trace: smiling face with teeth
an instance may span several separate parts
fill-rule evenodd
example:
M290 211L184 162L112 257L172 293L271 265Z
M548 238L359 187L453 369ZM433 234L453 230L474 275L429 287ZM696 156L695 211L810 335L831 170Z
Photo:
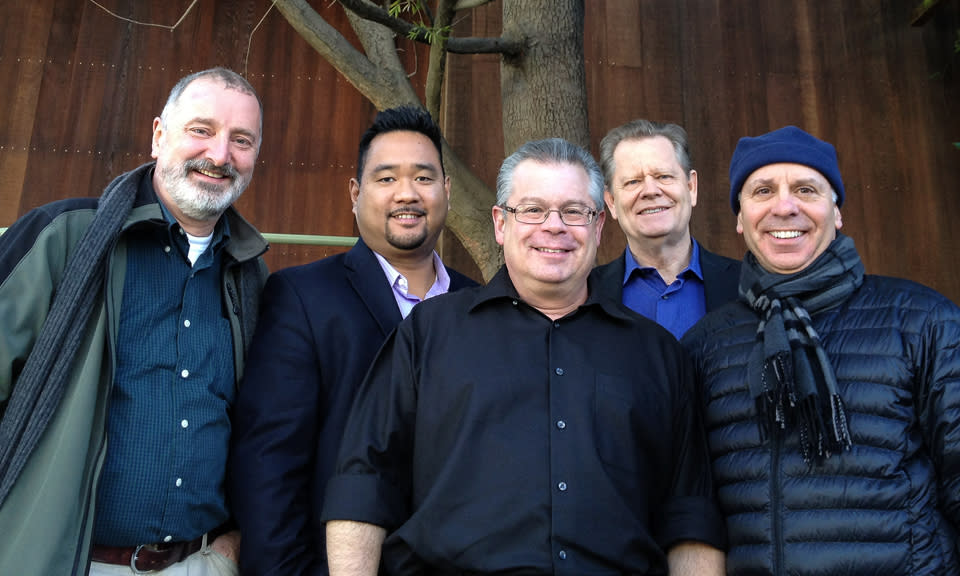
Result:
M674 246L690 246L689 224L693 208L697 202L697 173L693 170L687 173L678 161L677 154L671 141L662 135L644 138L622 140L613 151L613 173L610 179L610 186L605 193L605 200L612 217L618 221L635 255L644 251L638 244L652 242Z
M765 270L779 274L792 274L804 269L826 250L842 226L841 215L835 201L832 187L823 175L812 168L800 164L779 163L765 166L753 172L745 181L740 193L740 211L737 217L737 232L742 234L747 247Z
M371 142L367 151L360 181L351 178L350 193L360 235L370 248L392 262L396 259L421 258L432 254L438 237L443 228L449 206L450 181L443 171L439 153L430 138L420 132L397 130L379 134Z
M174 106L164 111L164 116L154 119L152 155L157 161L154 177L154 186L159 198L187 232L201 237L211 233L219 217L243 192L252 178L260 142L260 106L255 96L227 86L213 79L202 78L189 83Z
M542 224L521 223L499 206L493 206L496 241L503 247L504 260L511 279L521 298L544 311L543 302L567 304L583 302L587 294L587 277L594 264L606 212L600 212L591 224L584 226L570 226L563 223L557 212L551 212ZM590 180L583 166L570 163L543 163L533 160L525 160L516 165L512 179L512 190L505 204L511 207L521 204L537 204L549 210L554 210L573 205L595 209L595 204L589 193Z

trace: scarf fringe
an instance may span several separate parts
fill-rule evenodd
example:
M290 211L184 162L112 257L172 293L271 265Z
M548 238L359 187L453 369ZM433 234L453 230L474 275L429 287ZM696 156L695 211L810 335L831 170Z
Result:
M766 361L764 366L763 393L754 399L759 418L758 423L761 440L765 442L769 437L771 426L785 430L796 424L798 429L800 453L806 465L821 464L833 454L851 449L852 444L843 401L838 393L831 394L824 400L814 393L801 399L797 397L792 371L789 363L784 363L785 354L779 353ZM772 375L775 385L770 387L768 379ZM829 419L824 418L828 413Z

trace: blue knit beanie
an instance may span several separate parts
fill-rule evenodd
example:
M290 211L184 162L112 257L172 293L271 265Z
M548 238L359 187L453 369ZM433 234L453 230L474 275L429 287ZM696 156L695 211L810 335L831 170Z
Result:
M740 139L734 152L729 169L730 189L730 202L734 213L738 214L740 209L738 197L745 180L756 170L766 165L778 163L793 163L807 166L820 172L832 186L837 195L837 207L842 206L844 199L844 189L834 145L821 140L794 126L788 126L757 137L744 137Z

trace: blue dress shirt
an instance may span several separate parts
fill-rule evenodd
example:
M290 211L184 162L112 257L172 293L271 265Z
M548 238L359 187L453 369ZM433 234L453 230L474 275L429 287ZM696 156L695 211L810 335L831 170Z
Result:
M236 395L231 331L221 305L221 282L222 246L230 234L225 220L220 220L211 243L191 267L187 238L175 220L164 210L166 222L151 222L129 232L127 246L127 269L119 321L114 379L107 422L107 452L98 492L93 542L100 545L129 546L146 543L192 540L229 519L223 488L230 430L229 409Z
M678 339L706 313L706 303L703 276L700 265L699 245L693 239L693 247L689 265L677 277L670 285L666 284L656 269L639 265L628 248L625 252L625 269L623 283L623 304L640 314L656 322L667 329Z

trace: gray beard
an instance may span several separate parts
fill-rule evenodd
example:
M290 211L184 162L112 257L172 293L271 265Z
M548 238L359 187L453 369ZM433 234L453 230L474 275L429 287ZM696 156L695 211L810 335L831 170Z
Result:
M250 180L242 178L232 165L217 167L208 162L199 160L190 160L180 165L169 166L159 170L160 179L170 196L184 215L194 220L203 221L219 218L242 194ZM223 172L230 180L230 185L226 188L213 184L189 182L189 174L196 169Z

